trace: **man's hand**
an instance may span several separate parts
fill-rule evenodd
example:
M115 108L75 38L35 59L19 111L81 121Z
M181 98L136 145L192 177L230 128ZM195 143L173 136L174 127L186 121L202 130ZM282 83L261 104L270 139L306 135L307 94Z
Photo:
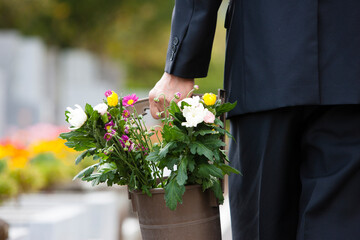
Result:
M183 78L172 75L165 72L161 78L156 84L153 89L149 92L149 96L150 110L152 116L157 119L161 117L157 115L157 113L164 111L164 94L165 96L165 104L168 105L170 101L174 98L175 93L181 93L180 99L176 99L179 101L184 98L185 98L188 93L193 89L194 85L194 79ZM154 101L155 98L159 98L159 102Z

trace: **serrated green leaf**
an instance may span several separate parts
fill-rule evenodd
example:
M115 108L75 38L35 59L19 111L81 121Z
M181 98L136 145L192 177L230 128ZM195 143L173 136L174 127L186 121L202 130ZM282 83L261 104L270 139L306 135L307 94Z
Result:
M76 129L78 130L70 131L65 133L61 133L59 136L60 138L65 140L69 140L73 138L80 137L87 137L88 135L88 133L82 130Z
M175 115L176 118L180 123L185 121L186 120L182 113L178 112L176 112Z
M95 154L96 148L92 148L90 149L89 149L83 152L76 158L75 163L76 165L80 163L86 156L91 156L94 152Z
M73 179L74 180L78 178L87 177L91 174L92 174L95 169L95 167L96 167L100 164L96 163L98 164L95 164L84 169L77 174Z
M210 164L200 164L198 167L198 175L202 177L203 178L210 178L208 177L212 176L223 179L223 174L222 170L218 168L214 165Z
M216 178L212 177L211 177L207 179L203 179L202 184L202 190L205 191L207 189L211 188L217 180Z
M174 170L174 166L177 165L178 165L179 159L179 157L170 156L166 156L168 157L161 159L160 164L159 162L159 167L160 169L164 169L166 167L171 170Z
M89 116L91 116L94 111L92 106L91 105L87 103L85 106L85 113Z
M218 168L220 168L223 172L223 173L228 175L232 173L237 174L241 174L239 173L241 172L236 169L226 164L222 163L218 163L216 164Z
M203 130L199 130L194 133L194 136L198 136L199 135L204 136L210 134L214 134L214 131L210 129L201 129Z
M216 115L217 117L223 114L224 113L228 112L235 108L237 104L237 101L233 102L235 103L229 103L229 102L222 104L217 107L216 108Z
M175 114L177 112L181 112L180 108L178 107L177 103L174 102L176 101L171 101L170 105L168 110L170 114L171 114L175 117L176 117Z
M193 172L194 171L196 162L195 161L193 157L194 156L188 156L188 168L190 172Z
M190 147L190 152L193 154L203 155L209 159L209 160L213 160L213 152L208 148L206 146L199 142L192 142L189 147Z
M178 167L176 179L179 185L184 185L187 179L188 179L187 172L188 158L185 157L181 159L180 164Z
M71 112L67 110L65 112L65 121L68 122L68 118L69 118L68 114Z
M117 168L116 164L113 162L109 163L105 163L100 165L98 171L98 172L103 174L108 172L111 171L116 170Z
M216 118L215 117L214 123L218 125L223 128L224 126L224 124L220 119Z
M99 119L101 115L96 111L93 111L91 115L90 116L89 120L88 121L90 127L91 125L91 124L96 127L97 120Z
M109 111L110 114L114 117L115 117L115 118L120 116L120 114L121 114L119 109L117 108L111 108Z
M185 186L181 185L181 187L174 178L173 180L170 181L165 188L165 196L166 206L171 210L175 210L177 206L177 202L182 203L182 197L185 191Z
M143 193L146 193L150 198L152 195L148 186L144 185L143 184L141 188Z
M170 142L167 144L160 150L159 155L160 158L164 158L169 151L170 150L176 147L177 146L176 142Z
M219 180L214 182L212 187L211 188L211 189L214 193L220 204L222 204L224 202L224 198L221 185L220 181Z
M207 136L203 138L201 138L201 143L210 149L217 149L223 146L226 146L226 144L220 139L218 135L214 135L210 136Z
M155 150L154 151L149 153L150 154L146 157L146 161L152 162L156 162L160 161L160 158L158 154L159 154L159 150L157 149Z
M173 126L171 129L171 139L168 141L183 141L187 142L189 141L188 138L187 132L185 132L180 129L176 126Z

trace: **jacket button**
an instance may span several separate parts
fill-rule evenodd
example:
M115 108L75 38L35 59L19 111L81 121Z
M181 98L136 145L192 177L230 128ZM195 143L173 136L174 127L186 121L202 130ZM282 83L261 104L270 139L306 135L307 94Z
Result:
M172 52L175 53L177 49L175 45L174 44L171 48Z
M174 37L173 41L173 45L176 46L178 45L179 41L178 37Z

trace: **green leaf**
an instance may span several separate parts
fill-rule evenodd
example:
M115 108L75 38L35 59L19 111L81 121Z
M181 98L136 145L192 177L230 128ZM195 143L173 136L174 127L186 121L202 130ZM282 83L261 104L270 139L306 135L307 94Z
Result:
M91 126L91 122L93 125L94 126L96 126L97 121L100 117L101 116L97 111L93 111L91 115L90 116L89 120L88 121L89 126Z
M182 158L179 166L177 172L178 170L177 174L176 179L179 185L184 185L187 179L188 179L187 172L188 159L189 158L186 157Z
M69 119L68 113L70 113L70 112L66 110L65 113L65 121L68 122L68 117Z
M159 155L160 158L164 158L169 151L170 150L176 147L177 146L176 142L169 142L169 143L165 145L165 147L160 150Z
M186 120L182 113L178 112L177 113L176 111L175 116L179 123L180 122L184 122Z
M141 188L143 193L145 193L150 197L153 195L151 193L148 186L144 185L143 184Z
M82 151L92 148L96 146L95 143L88 141L83 142L79 141L75 142L71 141L67 142L66 141L65 145L70 148L72 148L77 151Z
M173 126L170 131L171 135L171 140L168 141L182 141L189 142L189 141L188 137L187 132L185 132L180 129L176 126Z
M69 140L73 138L82 137L87 137L88 135L88 133L82 130L78 129L77 130L71 131L65 133L61 133L59 136L60 138L65 140Z
M196 162L195 161L193 157L194 156L188 156L188 168L190 172L193 172L194 171Z
M184 194L185 190L185 186L181 185L181 187L174 178L173 180L170 181L165 188L165 195L166 207L167 205L170 210L175 210L177 206L177 202L182 203L182 195Z
M159 150L157 149L155 150L154 151L149 153L149 154L146 158L147 161L152 162L158 162L160 159L159 154Z
M74 180L78 178L87 177L91 174L92 174L95 169L95 167L96 167L100 164L98 163L95 164L84 169L77 174L73 179Z
M128 184L130 189L133 190L137 188L136 174L133 172L132 172L130 177L129 184Z
M222 163L217 163L216 166L222 170L224 174L228 174L228 175L232 173L238 174L241 172L236 169L226 164Z
M214 123L218 125L223 128L224 127L224 123L218 118L215 118Z
M116 118L117 116L118 118L120 114L120 110L117 108L111 108L109 111L109 112L112 116Z
M212 187L211 188L211 189L214 193L220 204L222 204L224 202L224 198L221 185L220 181L218 180L219 181L215 181Z
M98 172L103 174L117 169L117 167L115 163L113 162L109 163L105 163L100 165Z
M96 150L96 148L93 148L89 149L83 152L76 158L75 163L76 165L80 163L86 156L90 156L94 154Z
M194 133L194 136L198 136L199 135L204 136L208 134L214 134L214 131L211 129L201 129L203 130L199 130Z
M217 149L213 151L214 156L215 160L214 162L221 162L222 159L221 158L222 155L219 149Z
M210 136L207 136L201 139L202 144L203 144L210 149L217 149L223 146L227 146L226 145L219 137L219 135L214 135Z
M191 105L184 101L182 101L181 104L181 109L182 109L186 106L191 106Z
M86 104L85 109L85 113L89 116L91 116L94 111L92 106L90 104Z
M166 156L168 157L161 159L160 164L159 162L159 167L160 169L164 169L166 167L171 170L174 170L174 166L177 165L178 165L179 159L179 157L170 156Z
M198 175L203 178L209 178L209 176L212 176L223 179L223 174L222 170L216 167L215 165L209 164L205 163L207 164L200 164L198 167Z
M174 117L176 117L175 114L177 112L181 112L180 108L178 107L177 103L174 102L176 101L171 101L170 105L168 110L170 114L171 113Z
M206 146L199 142L192 142L190 145L190 152L193 154L203 155L208 158L208 159L212 161L213 159L213 152L208 148Z
M216 115L217 117L223 114L224 113L228 112L235 108L236 104L237 106L237 101L233 103L230 103L228 102L218 106L217 108L216 106Z
M212 187L217 180L218 182L218 179L214 177L210 176L212 177L205 179L203 179L202 184L202 190L205 191L207 189Z

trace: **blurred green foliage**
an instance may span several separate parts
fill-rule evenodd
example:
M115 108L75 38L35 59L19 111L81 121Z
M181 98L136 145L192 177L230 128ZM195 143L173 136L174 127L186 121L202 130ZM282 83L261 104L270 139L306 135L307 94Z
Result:
M106 56L116 60L121 64L125 65L127 73L127 80L129 88L151 88L162 75L168 43L172 10L174 5L174 0L108 0L104 1L98 0L0 0L0 29L17 29L24 34L40 36L50 45L57 46L61 48L76 47L86 48L97 53L102 56ZM215 90L222 85L225 35L223 27L223 18L220 17L218 31L213 54L213 59L210 66L209 77L205 80L207 84L198 84L205 87L203 91Z

